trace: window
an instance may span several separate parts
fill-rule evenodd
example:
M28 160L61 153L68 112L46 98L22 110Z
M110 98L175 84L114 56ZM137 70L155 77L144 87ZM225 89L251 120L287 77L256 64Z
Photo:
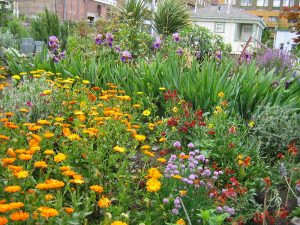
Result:
M102 12L102 8L101 5L97 5L97 12L99 17L100 17Z
M241 0L241 6L252 6L252 0Z
M284 49L284 43L280 43L280 45L279 49L282 50Z
M110 20L111 18L111 9L109 8L107 8L107 19Z
M294 0L283 0L283 6L294 6Z
M215 23L215 33L224 33L225 29L224 31L224 25L226 24L222 23Z
M195 9L195 5L189 3L188 2L187 7L192 10Z
M252 34L252 25L242 25L241 39L241 41L248 41L248 40Z
M268 6L268 0L257 0L257 6Z
M269 22L271 22L275 23L279 22L279 18L274 16L270 16L269 18Z
M280 7L280 0L273 0L273 7Z

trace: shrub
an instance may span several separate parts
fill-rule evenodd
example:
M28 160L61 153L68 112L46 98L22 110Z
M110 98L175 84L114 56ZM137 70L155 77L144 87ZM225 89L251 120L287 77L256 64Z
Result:
M159 2L157 6L157 10L154 15L153 24L154 22L154 27L157 33L165 35L170 34L177 32L189 24L189 17L185 4L181 2L178 0L163 0Z
M275 68L275 74L280 74L285 75L292 72L293 65L295 61L295 57L291 54L287 52L285 52L281 50L270 49L266 49L266 50L261 52L257 54L256 59L258 66L262 69L266 69L264 70L269 71Z
M271 106L265 106L259 115L255 118L255 123L251 137L252 141L258 143L260 146L260 151L262 156L267 156L266 160L270 162L275 160L278 154L285 152L288 145L293 141L299 144L300 138L300 120L299 109L284 107L280 106L269 107Z

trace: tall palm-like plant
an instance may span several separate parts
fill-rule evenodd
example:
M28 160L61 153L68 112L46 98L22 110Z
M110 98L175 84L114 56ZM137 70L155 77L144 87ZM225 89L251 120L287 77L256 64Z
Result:
M150 12L147 8L146 3L142 0L126 0L121 6L119 9L119 15L122 22L127 23L129 22L133 25L142 24L144 20L149 18L150 14Z
M178 0L161 0L158 4L157 9L154 15L154 27L157 33L165 35L174 33L181 29L187 25L189 24L189 15L186 8L185 4L182 1Z

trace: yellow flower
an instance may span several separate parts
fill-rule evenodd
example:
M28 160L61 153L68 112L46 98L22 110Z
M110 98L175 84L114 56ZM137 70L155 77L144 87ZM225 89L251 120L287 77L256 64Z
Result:
M152 192L156 192L160 190L161 188L161 182L158 180L154 178L149 179L146 183L147 189L147 191Z
M107 198L103 196L102 196L100 200L98 202L98 206L101 208L107 208L111 206L111 201Z
M38 124L45 125L49 125L52 123L46 120L38 120Z
M54 137L54 134L52 132L46 131L43 136L46 138L50 138Z
M125 152L125 148L118 146L116 146L112 149L116 152L122 153Z
M88 84L91 83L87 80L82 80L82 83L84 84Z
M167 140L165 139L167 138L163 137L159 139L159 142L165 142Z
M148 116L152 113L148 110L144 110L143 113L144 116Z
M208 128L211 129L215 128L214 127L214 125L212 124L208 124Z
M53 92L50 90L44 90L43 93L43 95L49 95Z
M248 123L248 126L251 128L253 128L255 124L255 123L256 122L252 121Z
M218 95L219 98L224 98L225 96L224 92L219 92Z
M63 161L68 157L66 155L62 153L58 153L55 157L54 155L54 160L55 162L59 162Z
M38 210L39 212L40 210L40 215L45 218L53 217L58 215L59 214L57 210L53 208L47 207L41 206L43 207L39 207Z
M163 163L163 164L166 163L167 160L164 158L158 158L157 161Z
M79 140L77 141L81 140L80 136L77 134L71 134L67 136L68 139L72 141L75 140Z
M153 157L156 155L152 152L147 150L145 150L142 152L146 155L151 156L149 157Z
M52 150L46 150L45 149L44 154L49 155L53 155L54 153L54 151Z
M45 195L45 200L48 201L54 199L54 196L50 194L46 194L48 195Z
M147 137L143 135L139 135L137 134L133 136L135 137L134 138L139 141L144 141L146 138Z
M22 78L18 75L14 75L13 74L12 79L19 80Z
M182 219L180 219L176 221L176 224L182 225L186 225L185 221Z
M184 196L188 193L187 192L186 190L181 190L179 191L180 195L180 196Z
M19 111L24 113L28 113L29 111L29 110L24 108L20 108Z
M141 145L141 150L148 150L152 147L148 145L143 145L142 147Z
M164 87L161 87L158 89L163 91L167 89Z
M128 225L128 224L122 221L114 221L110 224L113 225Z
M148 168L148 173L147 177L150 178L152 178L157 179L162 177L162 175L158 169L156 168L150 168L149 170Z
M18 192L22 189L21 188L20 186L8 186L3 190L6 192L13 193Z
M34 167L37 168L47 168L48 164L44 161L38 161L34 163Z
M102 193L104 190L102 186L98 185L94 185L90 186L90 189L98 193Z
M29 175L28 171L23 170L21 171L20 171L14 174L17 178L25 178Z
M176 113L178 112L178 108L177 107L173 107L172 110L175 114Z

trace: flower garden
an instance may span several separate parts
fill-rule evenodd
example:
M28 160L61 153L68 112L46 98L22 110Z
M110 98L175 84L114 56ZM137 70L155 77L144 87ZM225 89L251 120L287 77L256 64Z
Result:
M116 21L99 23L91 28L82 22L74 26L64 46L59 36L47 35L47 49L32 57L25 57L15 51L6 51L1 67L0 100L0 225L11 224L63 224L140 225L179 224L183 225L260 224L293 224L300 215L300 169L299 165L300 119L299 115L300 99L300 85L297 64L294 56L269 50L249 52L238 59L230 55L228 48L219 37L200 27L189 26L171 34L152 37L131 19L124 23Z

